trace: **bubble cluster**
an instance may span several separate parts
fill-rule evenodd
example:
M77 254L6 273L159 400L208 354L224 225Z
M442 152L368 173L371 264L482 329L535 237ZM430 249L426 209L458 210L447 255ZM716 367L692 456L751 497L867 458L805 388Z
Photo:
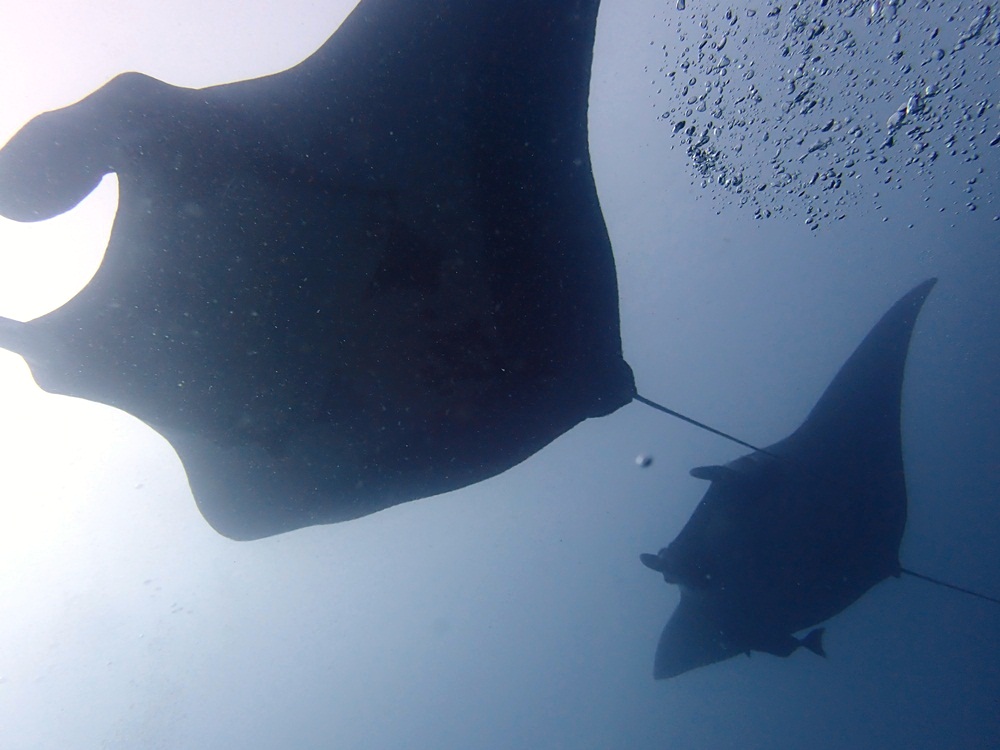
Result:
M751 208L759 219L786 212L804 216L806 224L815 229L824 221L843 218L863 195L874 196L872 207L878 209L878 191L920 183L927 189L944 169L941 162L966 164L965 210L976 210L979 202L994 203L991 192L977 197L977 178L986 168L978 164L984 149L1000 146L995 75L1000 47L1000 19L991 5L955 3L947 9L923 0L806 0L784 3L772 0L756 9L701 2L680 3L661 14L669 32L655 42L663 51L663 62L653 83L663 92L656 104L676 143L685 149L700 187Z

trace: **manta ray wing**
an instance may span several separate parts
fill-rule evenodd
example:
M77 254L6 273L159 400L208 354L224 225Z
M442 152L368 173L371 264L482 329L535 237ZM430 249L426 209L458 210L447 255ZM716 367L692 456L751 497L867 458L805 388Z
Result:
M327 43L300 65L270 77L198 90L181 89L137 73L123 74L75 105L36 117L0 151L0 214L31 222L72 208L110 171L119 176L120 204L105 259L91 283L64 306L30 323L2 322L0 344L24 355L43 389L118 406L162 432L181 456L199 507L216 530L243 540L363 515L408 500L452 490L505 471L587 417L605 415L631 400L633 374L622 359L614 262L590 167L586 114L598 0L427 0L363 0Z

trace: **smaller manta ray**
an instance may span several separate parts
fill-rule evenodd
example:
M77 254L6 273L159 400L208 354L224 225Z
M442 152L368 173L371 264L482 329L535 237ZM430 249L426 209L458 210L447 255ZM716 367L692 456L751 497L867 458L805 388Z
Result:
M676 539L656 555L641 554L641 562L681 588L681 601L661 634L655 655L654 678L663 679L743 653L759 651L787 657L801 646L823 656L820 627L800 639L795 634L825 621L845 609L881 580L902 573L898 554L908 511L900 435L901 389L909 343L916 318L936 279L927 280L905 295L879 321L840 370L803 424L788 438L724 465L693 468L692 476L712 481L709 489Z

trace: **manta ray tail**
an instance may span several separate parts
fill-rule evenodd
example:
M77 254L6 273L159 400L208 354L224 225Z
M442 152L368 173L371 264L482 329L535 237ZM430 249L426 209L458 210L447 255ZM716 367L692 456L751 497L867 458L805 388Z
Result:
M906 575L946 588L996 604L1000 604L1000 599L992 596L929 576L907 568L901 568L900 572Z
M807 649L817 655L825 658L827 654L824 649L822 643L822 638L825 628L821 627L811 631L805 636L799 640L799 646Z

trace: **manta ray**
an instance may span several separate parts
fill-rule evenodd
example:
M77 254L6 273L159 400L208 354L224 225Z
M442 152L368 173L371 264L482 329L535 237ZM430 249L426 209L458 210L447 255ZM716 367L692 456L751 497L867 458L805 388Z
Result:
M680 588L681 599L660 637L654 660L654 678L667 678L754 650L785 657L802 647L824 656L821 627L800 638L795 634L824 622L846 608L879 582L902 572L898 553L907 518L907 496L900 430L901 394L905 364L915 321L936 280L930 278L905 295L882 317L842 367L801 426L786 439L723 465L694 468L691 474L712 484L675 540L656 554L641 554L641 562Z
M614 412L636 394L632 373L622 356L615 265L594 182L588 145L587 110L598 0L363 0L330 39L303 63L273 76L197 90L173 86L137 72L120 75L82 101L31 120L0 152L0 214L21 221L44 220L74 207L110 172L119 178L120 203L105 257L91 283L62 307L27 323L0 318L0 345L23 356L42 389L107 404L136 416L164 436L178 453L202 514L222 535L252 540L305 526L353 519L402 502L460 488L507 470L583 420Z

